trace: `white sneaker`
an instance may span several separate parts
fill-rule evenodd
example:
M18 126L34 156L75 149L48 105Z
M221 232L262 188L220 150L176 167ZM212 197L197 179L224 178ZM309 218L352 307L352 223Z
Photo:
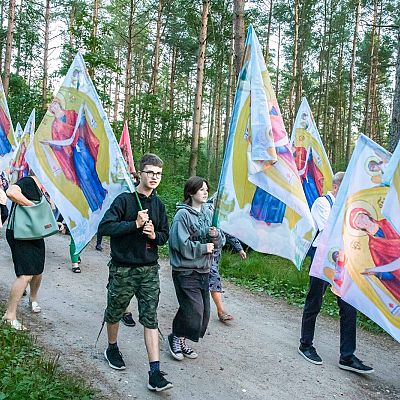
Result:
M185 339L180 339L181 349L183 355L188 358L193 359L197 358L198 356L198 354L190 347L186 344Z

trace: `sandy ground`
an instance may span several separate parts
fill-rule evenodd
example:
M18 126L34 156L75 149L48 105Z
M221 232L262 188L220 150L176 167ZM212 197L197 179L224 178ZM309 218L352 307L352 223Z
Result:
M143 330L141 325L131 328L121 325L118 343L128 368L124 371L113 371L104 360L103 351L106 345L106 336L104 330L95 349L95 343L101 324L106 297L107 266L109 249L106 242L104 252L95 251L93 242L82 253L82 274L72 274L68 254L69 237L59 235L46 239L47 253L45 272L40 294L40 301L43 311L39 316L28 313L27 297L21 302L20 313L24 315L24 322L43 345L50 350L59 354L62 368L72 371L83 377L99 390L98 398L127 399L153 399L158 398L180 400L197 399L206 400L266 399L400 399L400 345L386 335L375 335L359 330L357 356L375 368L375 373L368 376L361 376L338 369L339 345L338 322L321 316L318 321L315 344L325 363L320 367L305 361L297 352L301 315L301 310L264 295L257 295L227 283L224 299L227 309L237 319L228 327L217 320L214 307L206 337L192 346L200 354L198 359L179 362L171 358L165 340L161 344L161 369L168 373L167 378L174 383L174 389L156 394L146 389L148 364L143 341ZM160 328L165 337L170 332L172 319L178 307L168 264L163 260L161 271L161 296L159 310ZM0 241L2 260L0 268L0 299L6 297L14 276L9 249L3 235ZM137 319L136 302L133 300L135 321Z

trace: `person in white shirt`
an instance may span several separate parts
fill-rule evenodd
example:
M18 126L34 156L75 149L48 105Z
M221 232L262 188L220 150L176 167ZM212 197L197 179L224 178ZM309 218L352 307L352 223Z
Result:
M316 320L321 309L323 296L330 283L315 277L310 276L309 290L306 299L303 311L300 344L298 351L307 361L318 365L322 364L322 359L318 354L313 344ZM354 355L356 347L356 322L357 312L355 308L338 297L337 302L339 307L340 321L340 351L339 368L363 374L375 372L372 368L366 365ZM318 233L308 254L311 259L311 266L319 240L321 232L324 228L326 224L345 172L338 172L333 176L332 187L332 191L316 199L311 209L311 213L316 225Z

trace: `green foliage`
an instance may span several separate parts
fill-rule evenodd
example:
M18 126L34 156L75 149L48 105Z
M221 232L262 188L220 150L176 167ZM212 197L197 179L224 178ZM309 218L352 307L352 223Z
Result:
M78 400L89 400L95 398L94 391L86 386L80 378L67 375L60 372L58 366L58 357L46 355L33 341L30 335L25 332L19 332L1 323L0 328L0 369L1 373L0 382L0 399L15 400L27 399L36 400Z
M289 304L293 304L299 307L303 306L308 291L309 269L309 259L307 258L304 263L301 271L297 271L291 262L278 256L266 255L256 252L250 251L246 260L242 260L237 254L233 254L229 252L224 252L221 259L220 267L220 271L224 277L235 283L245 287L253 291L265 293L271 296L285 299ZM325 295L321 312L338 319L338 307L335 295L328 289ZM358 325L370 331L377 332L384 332L381 328L365 316L359 312Z
M26 81L20 76L13 74L11 74L10 80L8 105L9 107L11 116L14 126L19 122L23 128L33 108L36 108L36 125L38 126L44 114L44 110L40 110L41 101L41 94L40 87L32 85L30 88Z

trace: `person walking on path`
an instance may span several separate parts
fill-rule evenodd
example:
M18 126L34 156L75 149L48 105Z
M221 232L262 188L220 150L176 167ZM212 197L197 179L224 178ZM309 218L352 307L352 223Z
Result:
M126 368L123 358L117 343L119 322L134 295L138 301L139 322L144 326L144 339L150 366L148 383L147 388L153 391L162 391L173 387L172 383L166 380L160 369L160 356L157 312L160 290L158 255L158 246L165 244L168 240L169 232L167 217L164 205L155 192L161 180L163 163L159 157L153 154L147 154L142 157L139 170L140 182L136 188L136 193L122 193L113 202L100 223L97 233L103 236L110 236L111 258L109 264L109 272L107 304L104 319L107 325L108 345L104 353L110 367L121 371Z
M69 244L70 257L72 266L71 268L73 273L81 273L80 263L81 263L80 253L76 253L76 246L73 238L71 234L70 239L70 246Z
M307 361L319 365L323 363L313 344L316 320L322 305L323 296L329 284L325 281L316 277L310 276L309 285L309 290L305 302L302 319L300 344L298 351ZM374 372L373 368L366 365L354 355L356 348L356 324L357 310L337 296L337 302L339 307L340 321L340 351L339 368L362 374L366 374ZM311 260L311 265L315 254L321 232L324 228L326 224L345 172L337 172L333 178L333 190L325 195L316 199L311 209L312 216L318 229L318 233L316 238L309 253Z
M215 248L213 254L213 260L210 272L209 279L209 285L211 296L217 309L217 314L220 321L224 323L228 323L235 319L231 314L226 312L223 304L222 297L223 290L221 277L219 271L219 266L222 253L222 248ZM240 256L244 260L248 257L242 246L239 240L235 237L224 232L226 243L234 249Z
M102 251L103 251L102 243L102 239L103 237L101 235L97 234L96 240L96 244L95 248L96 250L101 252Z
M29 301L32 313L38 313L42 311L37 301L38 292L40 287L45 261L45 246L44 239L26 240L18 240L14 238L13 221L9 221L6 232L6 239L10 247L16 276L17 277L12 286L7 304L7 308L2 320L11 325L14 329L21 330L26 329L17 318L16 314L18 305L27 286L30 285L30 296ZM39 184L35 176L29 176L21 179L9 187L6 193L9 199L13 202L10 215L13 215L13 211L17 204L24 206L29 206L33 205L33 201L40 201L43 194L39 187Z
M209 186L205 179L196 176L188 179L184 188L184 202L177 205L177 211L172 224L169 241L170 261L172 268L172 276L179 305L179 308L173 320L172 332L168 337L169 350L173 358L180 361L185 357L192 358L197 358L198 354L187 345L186 339L196 342L205 335L210 316L210 304L209 275L213 259L213 251L222 247L225 242L224 234L218 229L212 226L212 205L206 204L208 196Z

